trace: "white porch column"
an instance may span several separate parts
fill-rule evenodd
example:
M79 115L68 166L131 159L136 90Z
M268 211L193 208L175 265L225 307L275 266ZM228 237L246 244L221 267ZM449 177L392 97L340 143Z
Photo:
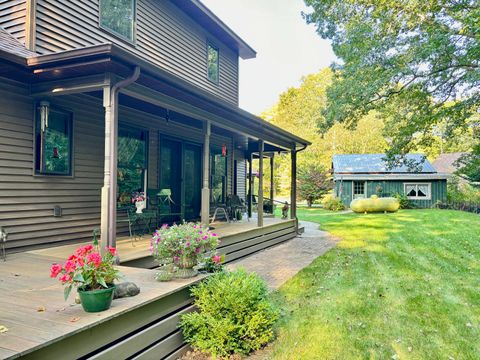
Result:
M209 173L210 150L210 146L211 124L209 120L204 123L204 137L203 160L203 183L201 197L201 221L203 225L207 226L209 225L210 207L210 202Z
M263 200L264 195L263 192L263 177L264 171L263 166L264 148L264 144L263 140L260 139L258 142L259 152L259 183L258 198L257 223L258 227L262 227L264 222L263 215L264 215L263 206L264 201Z
M113 180L113 175L111 172L111 168L113 164L112 151L114 148L113 142L115 142L115 111L112 111L112 103L115 101L112 87L109 86L104 88L103 95L103 105L105 109L105 134L104 157L104 182L101 194L101 244L100 249L102 253L104 252L106 247L112 243L112 232L110 228L111 224L111 220L115 215L110 212L110 208ZM115 181L116 179L116 171L115 173Z
M272 207L272 211L273 211L274 191L274 155L272 152L270 159L270 199Z

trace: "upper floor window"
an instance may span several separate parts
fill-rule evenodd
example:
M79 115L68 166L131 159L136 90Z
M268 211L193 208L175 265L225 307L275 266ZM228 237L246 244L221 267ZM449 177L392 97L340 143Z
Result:
M207 44L207 69L208 79L213 82L218 83L219 79L219 49L211 44L209 44L211 43Z
M100 26L130 41L134 40L135 9L136 0L100 0L99 5L100 11L99 15L100 19Z
M35 126L35 143L36 147L35 152L35 171L37 174L50 175L71 175L72 171L72 113L53 107L46 101L43 101L38 104L36 111Z

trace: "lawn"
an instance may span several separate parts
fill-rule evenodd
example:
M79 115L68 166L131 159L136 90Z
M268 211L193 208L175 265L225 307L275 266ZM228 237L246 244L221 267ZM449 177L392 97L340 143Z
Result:
M284 315L278 329L278 337L269 353L275 359L480 359L480 217L469 213L445 210L407 210L392 214L336 214L319 209L299 209L299 218L320 223L320 228L341 238L337 248L318 258L274 294L275 300L284 308Z

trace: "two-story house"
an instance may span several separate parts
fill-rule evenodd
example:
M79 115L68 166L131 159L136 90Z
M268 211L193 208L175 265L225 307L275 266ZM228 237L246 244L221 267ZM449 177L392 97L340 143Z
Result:
M253 157L259 159L260 185L263 181L263 158L285 151L292 154L292 199L295 200L295 162L297 151L306 147L307 142L239 108L238 99L239 58L250 59L256 57L256 52L198 0L1 0L0 5L0 225L8 230L7 248L12 251L89 239L94 228L100 227L102 242L115 245L116 234L125 232L125 224L118 221L122 207L130 202L132 191L168 195L171 214L182 220L200 219L207 224L214 205L225 202L228 195L235 194L248 203L246 181ZM258 225L263 226L263 191L261 185L258 196ZM290 215L295 218L294 200Z

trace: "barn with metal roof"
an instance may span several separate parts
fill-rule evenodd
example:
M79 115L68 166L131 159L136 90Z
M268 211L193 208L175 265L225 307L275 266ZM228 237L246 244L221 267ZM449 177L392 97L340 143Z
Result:
M398 159L398 165L389 167L385 154L344 154L333 156L332 166L335 195L339 197L345 205L349 206L352 200L358 198L365 198L375 195L382 197L392 196L396 194L406 195L416 207L433 207L439 202L446 202L446 184L447 174L437 172L423 154L410 154Z

